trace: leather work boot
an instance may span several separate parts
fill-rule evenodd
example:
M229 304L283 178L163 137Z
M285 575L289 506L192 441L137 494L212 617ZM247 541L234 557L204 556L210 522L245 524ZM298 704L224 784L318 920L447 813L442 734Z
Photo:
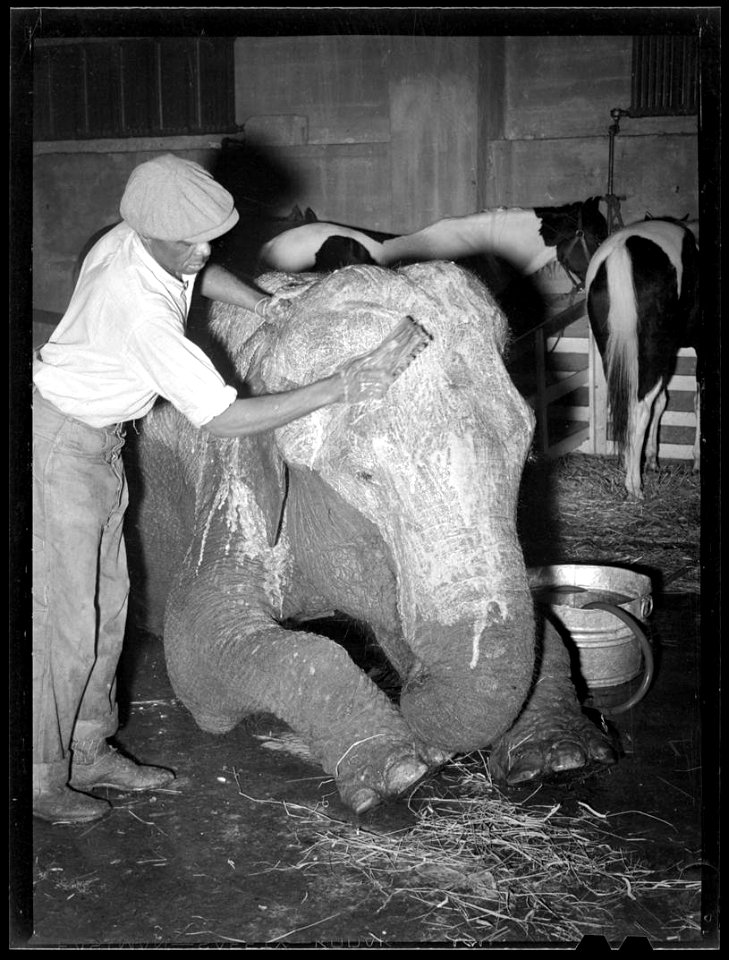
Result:
M138 792L158 789L167 785L175 779L174 773L164 768L148 765L142 765L120 753L104 740L79 741L73 745L73 755L70 784L74 789L86 791L98 787L106 787L124 791Z
M79 792L67 786L62 785L43 792L34 792L33 803L33 817L52 823L85 823L101 819L111 813L112 807L108 801Z

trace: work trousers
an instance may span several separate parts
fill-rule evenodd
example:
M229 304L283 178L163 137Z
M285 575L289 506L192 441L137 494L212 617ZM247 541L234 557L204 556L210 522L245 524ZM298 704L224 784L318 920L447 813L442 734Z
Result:
M121 452L124 444L124 424L95 429L63 413L33 390L33 762L34 788L42 790L68 782L70 751L76 742L111 737L118 728L115 678L125 630L129 585L123 529L128 493Z

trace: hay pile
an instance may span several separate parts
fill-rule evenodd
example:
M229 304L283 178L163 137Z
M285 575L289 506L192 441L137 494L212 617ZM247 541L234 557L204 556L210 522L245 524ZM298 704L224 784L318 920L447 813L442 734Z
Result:
M700 584L700 477L693 474L691 462L672 461L664 465L658 473L646 473L644 480L644 501L631 500L626 497L623 471L616 458L572 454L559 460L528 463L525 469L519 500L519 531L528 565L580 562L624 565L649 574L656 590L675 592L698 592Z
M690 881L651 881L651 872L609 844L616 839L608 825L609 818L580 802L580 815L566 817L558 804L550 806L512 802L494 787L482 762L480 770L454 761L447 770L453 786L442 795L409 802L416 824L388 833L331 817L325 809L283 804L303 852L292 868L307 873L331 872L361 890L363 879L382 909L394 902L418 911L425 939L473 944L488 941L528 941L573 942L590 933L609 935L616 906L654 891L696 893L700 884ZM681 929L699 930L693 918L681 921Z

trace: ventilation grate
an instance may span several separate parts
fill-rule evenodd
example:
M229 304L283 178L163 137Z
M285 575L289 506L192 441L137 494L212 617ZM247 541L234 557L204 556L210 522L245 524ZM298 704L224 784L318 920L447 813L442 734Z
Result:
M698 87L698 45L695 37L681 36L640 36L633 39L632 86L632 101L629 113L632 117L671 115L689 115L697 112Z

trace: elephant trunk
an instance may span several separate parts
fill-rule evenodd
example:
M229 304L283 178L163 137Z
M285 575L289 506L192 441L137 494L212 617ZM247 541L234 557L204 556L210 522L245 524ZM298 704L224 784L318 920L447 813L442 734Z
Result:
M487 747L512 725L524 703L533 679L535 630L533 604L522 555L517 545L507 546L502 537L499 548L484 548L477 570L462 571L453 579L444 578L439 586L431 585L427 595L422 592L422 582L407 584L400 600L411 612L405 629L416 659L402 687L401 709L410 726L423 740L450 752L466 752Z
M401 710L411 728L426 742L453 753L464 753L488 747L512 725L525 701L533 678L534 660L534 626L531 599L525 598L515 616L500 622L493 620L484 625L483 621L446 625L430 623L421 626L415 647L419 651L438 650L443 652L432 658L419 656L404 684L401 699Z

